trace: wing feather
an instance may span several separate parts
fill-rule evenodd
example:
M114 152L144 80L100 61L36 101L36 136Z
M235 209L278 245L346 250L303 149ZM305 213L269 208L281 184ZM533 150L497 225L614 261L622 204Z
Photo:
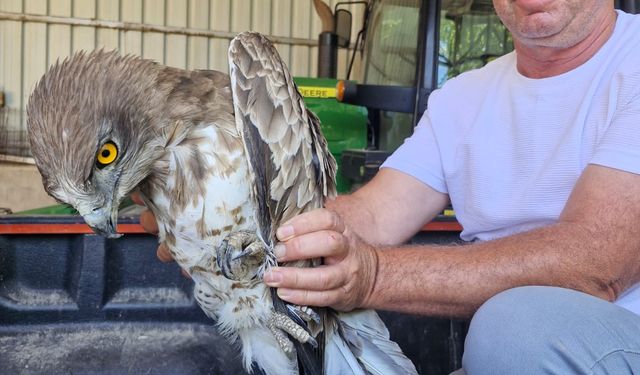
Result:
M231 83L234 102L236 125L243 138L248 161L257 221L262 238L270 248L275 242L275 229L283 222L300 213L322 206L326 197L335 195L335 176L336 164L321 133L319 120L313 113L307 110L287 68L268 39L258 33L242 33L232 40L229 51ZM333 373L378 374L416 373L415 369L396 344L389 340L388 332L374 311L363 311L350 313L330 318L326 315L323 320L325 340L317 340L320 345L317 349L294 340L301 368L308 374ZM296 317L277 296L275 289L270 289L275 311L288 313L296 321ZM309 262L301 261L291 266L310 266ZM336 329L325 330L335 324ZM322 314L331 310L320 309ZM301 319L299 325L306 326Z
M317 117L307 110L286 66L269 40L258 33L242 33L232 40L229 49L230 75L237 128L243 139L249 167L250 182L253 187L252 196L255 206L256 221L262 239L271 250L276 241L275 231L280 224L300 213L322 206L327 196L335 195L335 162L322 135ZM294 341L301 368L308 374L322 374L323 345L317 348ZM292 313L272 288L271 293L275 310L287 314L304 327L305 323ZM294 266L308 266L311 262L297 262ZM275 265L275 257L270 261Z

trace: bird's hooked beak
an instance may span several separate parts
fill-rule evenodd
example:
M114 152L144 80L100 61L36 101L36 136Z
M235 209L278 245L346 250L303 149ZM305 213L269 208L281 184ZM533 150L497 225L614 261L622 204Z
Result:
M88 210L84 210L78 207L78 211L83 217L86 223L91 227L93 231L107 238L118 238L122 236L122 234L116 232L117 218L117 210L112 209L111 205L106 205L106 206Z

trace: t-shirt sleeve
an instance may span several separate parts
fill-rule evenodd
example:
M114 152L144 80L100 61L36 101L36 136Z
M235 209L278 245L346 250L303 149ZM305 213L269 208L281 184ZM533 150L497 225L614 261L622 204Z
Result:
M618 109L614 115L610 124L597 148L593 157L590 163L618 169L637 174L640 174L640 91L625 105ZM636 87L640 87L640 75L639 75Z
M380 168L392 168L415 177L432 188L442 193L447 194L448 192L444 176L441 157L437 140L427 110L415 128L413 135L406 139L402 145L391 155L387 159Z

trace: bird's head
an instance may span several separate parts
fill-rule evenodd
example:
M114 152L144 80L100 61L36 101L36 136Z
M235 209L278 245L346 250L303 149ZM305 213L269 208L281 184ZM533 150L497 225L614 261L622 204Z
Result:
M95 51L90 53L80 53L52 66L37 84L29 100L27 108L27 124L32 153L43 180L45 190L59 201L72 205L96 232L108 237L117 237L116 226L119 203L150 173L152 164L158 157L161 148L158 143L156 118L160 117L156 112L161 106L156 81L159 66L150 61L129 56L123 57L114 52Z

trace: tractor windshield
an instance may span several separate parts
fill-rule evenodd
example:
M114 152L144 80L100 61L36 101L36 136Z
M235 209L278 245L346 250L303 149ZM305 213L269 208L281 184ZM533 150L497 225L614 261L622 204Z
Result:
M442 0L437 28L439 35L437 78L437 87L441 86L446 80L465 71L483 66L492 59L509 52L514 48L510 35L495 13L491 0ZM379 0L372 4L364 50L362 76L359 81L366 84L383 85L414 86L416 82L416 66L418 66L418 36L427 30L420 30L420 3L434 0ZM380 149L394 151L412 131L414 122L411 114L383 112L380 117Z

